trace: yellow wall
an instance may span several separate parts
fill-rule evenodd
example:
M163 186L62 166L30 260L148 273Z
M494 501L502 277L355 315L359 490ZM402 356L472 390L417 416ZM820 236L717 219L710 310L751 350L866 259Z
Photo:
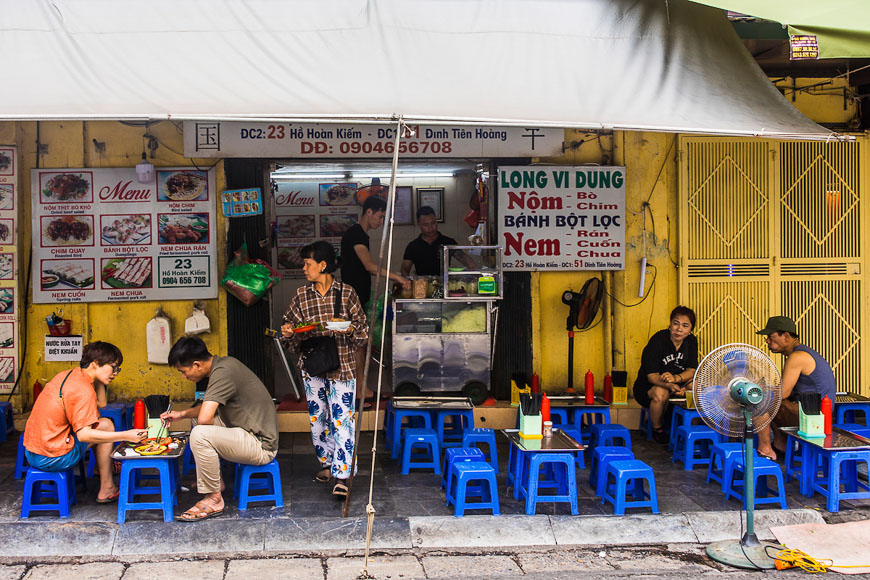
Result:
M192 400L194 385L167 366L147 363L145 343L145 326L160 305L171 320L173 341L183 335L184 321L191 313L193 301L61 304L31 304L29 292L28 305L20 332L26 342L26 356L18 389L26 399L17 396L12 400L17 409L30 407L34 380L49 379L59 372L70 367L70 363L44 362L43 355L46 329L45 318L58 308L63 308L64 317L72 320L72 333L84 335L84 341L103 340L119 345L125 357L122 370L109 388L109 400L126 399L157 393L169 395L176 399ZM133 167L142 159L144 127L132 127L116 122L39 122L39 141L48 149L39 158L39 168L90 168ZM36 167L37 122L0 123L0 143L16 143L19 149L19 208L20 288L23 293L31 242L30 170ZM184 158L181 127L170 122L151 124L150 133L161 142L151 161L155 166L190 166L192 161ZM226 354L226 295L221 289L218 299L204 301L213 328L212 333L201 335L213 353ZM217 243L219 272L223 272L225 261L226 221L218 211ZM222 161L216 167L217 190L225 189ZM105 143L105 153L98 153L94 141ZM199 159L201 169L213 165Z

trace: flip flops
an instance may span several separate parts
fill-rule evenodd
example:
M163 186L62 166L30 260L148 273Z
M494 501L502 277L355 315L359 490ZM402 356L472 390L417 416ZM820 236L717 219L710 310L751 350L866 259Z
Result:
M105 498L101 498L97 497L95 501L99 504L105 504L117 502L119 497L120 490L116 490L113 494Z
M333 497L344 499L348 494L349 490L347 485L341 480L337 480L333 488L332 493Z
M331 478L331 467L325 467L316 472L315 477L315 481L322 483L328 483Z
M200 501L183 513L175 518L178 522L195 522L220 516L224 513L224 509L216 510L210 505L201 501Z

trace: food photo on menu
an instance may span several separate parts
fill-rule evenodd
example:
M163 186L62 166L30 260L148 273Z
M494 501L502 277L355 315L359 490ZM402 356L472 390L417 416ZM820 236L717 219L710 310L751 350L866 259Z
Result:
M13 254L6 253L2 253L0 256L0 279L11 279L13 276L14 263L13 258Z
M326 183L324 184L319 184L320 202L320 206L347 206L355 204L355 194L358 187L357 183Z
M158 214L158 239L160 244L190 244L197 243L201 244L208 243L209 237L208 213L196 213L194 214Z
M310 238L315 236L315 230L316 216L312 215L291 215L287 216L279 216L277 224L278 237L287 238Z
M14 357L0 357L0 382L8 383L14 381Z
M148 257L135 257L133 258L116 258L103 260L101 276L104 288L109 287L118 289L133 288L151 288L152 259Z
M10 288L4 288L0 290L0 313L6 314L10 314L14 313L14 290Z
M9 348L13 346L14 342L14 332L13 334L14 325L10 322L8 323L0 323L0 348Z
M87 215L66 215L64 216L55 216L41 217L42 247L94 245L93 234L93 216Z
M277 260L279 268L294 270L301 269L303 262L301 255L301 250L303 246L299 245L281 248L278 253Z
M185 201L208 200L207 181L207 175L205 171L191 170L179 170L177 171L158 171L158 200L165 201Z
M333 215L320 215L320 237L327 238L339 238L351 227L357 222L357 216L353 214L337 214Z
M0 210L9 210L14 209L14 186L11 184L0 184Z
M91 172L47 172L39 174L40 192L40 203L75 202L93 202L92 186L93 178Z
M6 174L10 174L13 165L12 154L11 150L7 149L2 149L4 150L0 150L0 173Z
M130 215L104 215L100 216L102 245L134 245L150 243L151 233L151 216L147 214Z
M64 289L92 289L94 285L94 259L78 259L74 260L41 260L41 290Z
M0 219L0 245L12 245L13 235L14 230L13 223L13 219Z

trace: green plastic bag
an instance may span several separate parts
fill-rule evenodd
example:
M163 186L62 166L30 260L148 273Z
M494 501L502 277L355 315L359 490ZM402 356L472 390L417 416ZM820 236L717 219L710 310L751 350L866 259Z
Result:
M243 243L239 250L235 252L235 256L232 262L228 265L224 276L221 281L227 292L234 296L247 306L251 306L259 300L269 289L280 281L277 271L261 260L250 260L245 243Z

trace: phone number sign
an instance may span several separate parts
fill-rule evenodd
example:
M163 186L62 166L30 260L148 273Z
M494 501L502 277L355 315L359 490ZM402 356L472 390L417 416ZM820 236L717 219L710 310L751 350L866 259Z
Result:
M208 256L172 257L161 256L158 261L159 277L158 284L159 288L178 288L205 287L209 285L210 275L210 261Z

